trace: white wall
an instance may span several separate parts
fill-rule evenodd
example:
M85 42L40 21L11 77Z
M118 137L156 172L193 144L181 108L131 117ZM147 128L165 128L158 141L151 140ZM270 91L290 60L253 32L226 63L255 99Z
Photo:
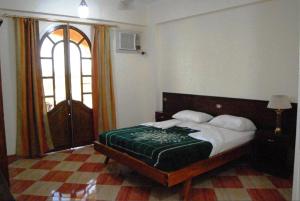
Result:
M145 25L146 21L145 10L145 6L139 5L139 1L136 1L136 6L130 9L126 10L122 10L118 9L118 4L119 0L88 0L87 2L90 10L90 14L89 18L111 22L120 22L134 24ZM60 15L73 16L78 16L77 10L81 0L0 0L0 9L5 9L17 11L23 11L39 13L48 14Z
M293 195L292 200L300 200L300 107L298 107L297 124L297 132L295 150L295 159L294 170L293 189ZM300 3L298 0L298 39L299 37L298 45L300 49ZM299 70L298 74L298 78L299 82L298 87L298 106L300 102L300 70ZM299 63L300 63L300 53L298 50L299 59ZM300 69L300 64L299 67L299 68Z
M147 53L146 55L127 53L116 53L116 43L115 34L113 34L112 57L114 72L114 76L117 110L117 120L118 128L132 126L145 122L154 120L155 106L155 92L154 83L155 69L150 66L149 57ZM144 50L148 53L149 47L149 41L145 28L126 26L122 26L121 29L128 30L133 30L142 33L141 38Z
M154 23L163 23L176 20L198 15L201 14L210 13L216 11L237 7L258 2L267 1L265 0L183 0L163 0L159 1L155 1L151 4L149 4L149 11L150 19Z
M297 132L295 150L295 157L294 170L293 187L292 200L294 200L296 201L300 200L300 156L299 158L300 154L300 107L298 107L297 122ZM299 81L299 86L298 95L299 93L298 100L298 106L300 103L300 74L298 75Z
M15 50L14 29L13 22L10 18L10 20L4 20L4 21L0 29L0 51L1 65L2 83L3 97L4 117L6 134L7 150L9 155L13 154L15 153L16 139L16 70L15 65L16 67L15 54Z
M158 48L159 62L157 75L158 81L157 102L161 103L161 95L162 91L197 94L266 100L273 94L285 94L291 97L293 101L297 101L298 76L297 78L298 66L297 1L289 0L274 0L221 11L178 20L158 25ZM162 107L159 103L157 110Z

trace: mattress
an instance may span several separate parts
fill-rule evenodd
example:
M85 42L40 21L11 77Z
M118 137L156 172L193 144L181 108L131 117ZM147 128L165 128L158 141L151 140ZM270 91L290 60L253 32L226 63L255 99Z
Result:
M229 150L242 145L246 143L251 141L254 137L255 133L255 131L247 131L243 132L227 129L214 126L207 123L197 124L199 123L187 122L183 122L176 125L179 127L185 127L196 130L200 131L189 134L189 136L199 140L204 140L210 142L213 146L213 148L210 154L210 157L214 156L218 154Z

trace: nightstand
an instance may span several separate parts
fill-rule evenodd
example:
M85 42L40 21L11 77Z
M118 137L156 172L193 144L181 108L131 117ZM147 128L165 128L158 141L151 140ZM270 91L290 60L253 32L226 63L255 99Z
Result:
M291 145L288 134L275 135L273 130L258 130L256 134L253 144L252 161L253 166L258 170L265 172L272 175L284 177L288 177L292 175L293 167L293 159L294 155L291 150Z

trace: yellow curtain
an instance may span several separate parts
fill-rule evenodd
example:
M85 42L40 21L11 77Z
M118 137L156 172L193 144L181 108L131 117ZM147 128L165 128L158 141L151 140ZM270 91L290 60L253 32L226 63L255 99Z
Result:
M51 139L46 110L43 98L43 91L41 73L41 69L39 53L39 30L38 21L34 19L15 18L16 37L17 79L17 151L17 155L23 157L37 157L42 155L49 150L53 148L53 145Z
M93 91L93 105L94 129L95 139L101 133L116 128L116 119L115 102L113 82L112 71L111 57L110 38L110 31L108 26L102 25L97 25L94 27L95 33L94 32L93 55L93 79L92 83Z

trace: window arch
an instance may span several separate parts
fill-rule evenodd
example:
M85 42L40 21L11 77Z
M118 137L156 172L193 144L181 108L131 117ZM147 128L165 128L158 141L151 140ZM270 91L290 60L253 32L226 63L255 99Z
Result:
M40 56L41 60L42 76L45 100L47 107L48 112L61 102L68 100L82 101L88 107L92 108L92 67L91 44L90 40L82 31L75 27L66 25L60 25L55 27L54 27L44 34L41 40L41 45Z

